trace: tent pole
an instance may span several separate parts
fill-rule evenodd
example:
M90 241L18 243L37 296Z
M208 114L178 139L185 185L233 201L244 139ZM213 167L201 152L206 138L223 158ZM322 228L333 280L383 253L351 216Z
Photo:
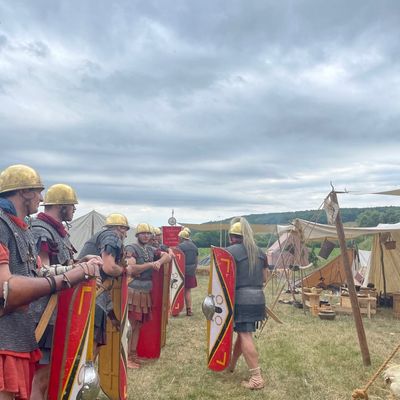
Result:
M302 301L303 309L303 313L306 314L305 296L304 295L304 277L302 268L300 266L300 270L301 288Z
M381 240L381 234L379 234L379 238L380 254L380 258L382 270L382 274L384 291L384 304L386 307L387 303L387 296L386 281L385 272L384 257L383 248Z
M367 342L358 301L357 294L355 289L354 280L347 250L343 225L341 217L339 205L336 193L333 189L329 196L331 201L334 206L337 206L337 214L334 223L335 223L340 245L346 277L352 308L354 318L358 336L361 351L364 365L369 366L371 365L371 361Z

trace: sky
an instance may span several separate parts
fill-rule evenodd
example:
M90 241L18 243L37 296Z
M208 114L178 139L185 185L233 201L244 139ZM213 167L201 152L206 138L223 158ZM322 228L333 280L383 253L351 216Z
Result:
M363 193L394 189L400 187L400 39L400 2L396 0L309 1L301 0L201 0L147 1L124 0L0 0L0 170L12 164L26 164L38 170L46 187L56 183L67 183L76 190L79 200L76 217L94 209L104 214L119 212L125 214L132 225L143 222L164 226L173 211L178 222L197 223L250 214L318 209L331 188ZM344 194L339 196L340 207L368 207L400 204L400 197Z

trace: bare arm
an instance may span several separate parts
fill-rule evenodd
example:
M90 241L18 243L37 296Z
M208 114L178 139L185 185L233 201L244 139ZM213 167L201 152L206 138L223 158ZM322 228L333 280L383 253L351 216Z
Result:
M170 257L169 253L163 252L161 252L161 256L159 260L158 261L160 264L161 265L165 263L167 263L171 261L171 255Z
M114 256L103 251L101 257L103 261L103 266L102 268L104 272L108 275L113 277L117 277L121 275L123 272L123 268L117 264L116 264Z
M129 270L133 276L136 276L145 271L149 269L153 269L157 270L160 269L156 267L156 262L147 262L149 263L139 264L129 265Z
M30 277L11 274L8 261L1 259L0 262L0 316L12 312L18 308L31 302L43 296L54 293L57 291L69 288L76 285L81 282L95 277L99 275L99 268L101 265L101 261L93 259L86 263L77 264L72 270L68 271L61 275L42 277Z

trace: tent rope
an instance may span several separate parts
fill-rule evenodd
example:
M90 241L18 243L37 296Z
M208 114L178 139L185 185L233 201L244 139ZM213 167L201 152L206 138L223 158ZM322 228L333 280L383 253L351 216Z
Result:
M399 343L389 356L375 373L372 377L367 383L363 389L357 389L353 391L352 395L352 399L356 400L357 399L363 399L368 400L368 396L367 391L369 388L374 382L398 351L400 349L400 345Z

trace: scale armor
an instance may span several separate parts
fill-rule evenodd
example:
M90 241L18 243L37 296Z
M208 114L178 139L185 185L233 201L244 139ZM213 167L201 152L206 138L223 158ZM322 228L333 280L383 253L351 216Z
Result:
M55 228L48 223L39 219L34 219L32 222L32 231L36 242L39 246L39 242L43 242L45 241L57 248L56 260L50 260L50 264L57 264L66 265L70 264L74 254L74 249L70 241L68 233L64 238L59 234Z
M237 274L236 278L235 309L234 319L236 323L247 322L256 322L265 320L265 297L263 291L263 270L265 263L265 255L260 248L253 274L249 273L249 263L246 250L243 244L235 244L225 249L231 253L235 260Z
M90 254L93 255L101 256L101 254L107 246L109 246L115 249L117 255L115 259L116 262L120 262L123 254L123 243L116 233L108 228L104 228L98 232L87 241L79 254L78 259L82 258ZM113 309L113 307L109 291L105 291L97 297L96 302L96 306L100 307L103 311L107 313ZM98 319L100 317L99 313L95 313Z
M90 254L93 255L101 256L101 254L108 245L116 250L116 255L115 259L116 263L120 262L122 258L123 254L123 242L118 236L115 232L107 228L105 228L98 232L87 241L77 257L80 259Z

